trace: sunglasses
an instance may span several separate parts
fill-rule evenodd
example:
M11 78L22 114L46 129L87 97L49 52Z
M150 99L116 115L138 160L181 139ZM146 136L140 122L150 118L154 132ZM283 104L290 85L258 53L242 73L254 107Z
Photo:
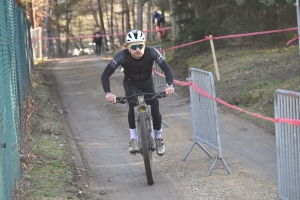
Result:
M129 47L133 50L136 50L138 48L141 50L144 46L144 44L135 44L137 45L132 45Z

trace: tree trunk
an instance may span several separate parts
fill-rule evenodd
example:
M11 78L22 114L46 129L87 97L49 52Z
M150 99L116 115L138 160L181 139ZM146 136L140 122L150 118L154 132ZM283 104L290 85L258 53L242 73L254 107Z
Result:
M100 2L100 0L97 0L99 15L100 21L102 32L102 34L106 35L106 32L104 24L102 9ZM104 44L107 51L108 49L108 45L106 36L104 36L103 38L104 40Z
M66 37L65 51L65 55L68 55L69 46L70 40L68 38L70 35L70 29L69 25L70 27L70 22L71 20L68 15L68 5L67 0L65 4L66 14L66 29L65 27L66 33L66 35L67 39Z
M139 30L143 30L143 25L142 27L143 20L142 22L143 14L143 0L138 0L138 7L137 22L137 29Z
M124 4L124 0L122 0L122 9L121 18L122 22L121 20L122 24L122 33L126 32L125 31L125 24L124 26L125 22L125 18L124 20L125 16L124 18L125 13L124 15L125 11L124 13L125 8L123 7L125 7ZM123 40L122 38L123 42L125 39L123 34Z
M115 24L116 32L119 33L120 32L119 29L117 17L114 15ZM125 37L122 35L123 36L119 35L118 36L118 37L120 45L122 45L124 42L123 38Z
M51 38L51 0L47 0L46 7L46 13L45 22L46 32L46 36L47 38ZM53 45L52 46L52 41L51 39L47 39L47 57L50 58L52 57L53 53L52 49Z
M106 13L105 11L107 21L108 35L110 31L110 19L108 13L108 8L106 0L105 2L105 9ZM110 43L110 48L112 48L111 37L109 37Z
M35 25L34 10L34 3L33 2L35 1L31 0L33 1L28 3L28 7L29 9L28 10L29 14L28 12L29 20L31 22L33 30L36 26Z
M131 30L130 21L130 17L129 6L127 0L124 0L124 6L125 10L124 13L125 11L126 21L126 32L129 32Z
M113 26L114 23L113 22L114 11L113 8L114 0L111 0L111 8L110 23L110 31L112 35L114 33ZM114 51L114 36L111 35L110 38L111 43L111 47Z
M152 30L152 19L151 15L152 17L152 11L151 13L152 7L152 1L148 1L147 12L147 28L148 30ZM152 32L148 32L147 37L147 41L151 41L151 38Z
M175 18L176 17L172 16L174 12L174 5L172 4L172 0L169 0L170 8L170 17L172 28L172 36L174 40L174 41L178 41L177 40L179 37L179 28L177 24L175 22Z
M208 0L202 0L200 1L195 1L194 5L195 7L195 11L194 9L195 14L195 18L198 19L202 17L206 12L208 8Z
M133 0L129 0L130 3L129 4L131 8L132 17L131 17L133 24L133 29L137 29L136 23L135 8L135 1Z
M62 58L63 56L64 58L64 53L61 47L62 47L61 45L60 32L61 28L60 26L59 19L57 16L56 23L57 23L56 26L57 30L57 34L56 34L58 39L56 39L56 45L58 53L58 57Z
M95 27L100 27L100 25L98 24L100 24L98 19L96 10L92 8L91 10L93 17L95 21ZM92 0L90 0L90 5L94 5L93 4Z

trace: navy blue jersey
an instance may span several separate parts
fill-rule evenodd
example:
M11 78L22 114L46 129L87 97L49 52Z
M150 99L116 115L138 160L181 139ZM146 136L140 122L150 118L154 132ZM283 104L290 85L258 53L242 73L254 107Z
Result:
M162 20L163 19L163 15L159 13L154 14L152 15L152 19L154 22L154 19Z
M160 23L164 24L164 18L162 14L158 13L154 14L152 16L152 21L154 24L155 20L156 18L157 20L157 25L160 26Z

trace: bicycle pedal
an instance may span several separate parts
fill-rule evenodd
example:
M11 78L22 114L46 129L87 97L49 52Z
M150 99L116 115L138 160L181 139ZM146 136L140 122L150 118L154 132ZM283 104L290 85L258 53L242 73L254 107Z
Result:
M153 151L156 151L156 147L155 143L152 142L150 145L150 149Z
M130 154L135 155L141 153L141 151L137 151L133 152L130 152Z

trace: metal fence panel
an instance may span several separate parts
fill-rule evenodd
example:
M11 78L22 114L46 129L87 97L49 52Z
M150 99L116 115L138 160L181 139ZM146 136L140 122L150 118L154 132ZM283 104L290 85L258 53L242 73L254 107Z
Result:
M166 86L166 82L165 77L163 77L155 73L153 73L153 78L155 85L156 88L164 87ZM166 56L164 51L163 50L163 46L161 45L155 45L157 46L152 46L152 47L157 49L160 52L164 58L165 60L166 58ZM159 72L159 73L164 74L164 73L155 61L153 64L153 69L154 69Z
M226 163L222 157L221 143L220 138L218 121L217 106L215 98L216 97L214 83L213 75L209 72L204 71L199 69L191 68L189 71L189 76L188 80L204 91L211 96L211 98L197 92L194 88L190 87L190 95L191 103L192 117L193 131L194 141L191 146L188 150L183 159L183 161L187 158L193 147L197 144L209 157L214 158L209 152L201 143L203 143L214 149L218 151L218 155L212 165L208 173L210 175L215 166L219 158L223 165L230 175L231 172Z
M166 85L166 81L165 77L159 75L153 72L152 75L156 89L157 88L165 87ZM155 45L157 46L152 46L152 47L157 49L162 55L164 58L165 60L166 58L166 56L164 51L163 50L163 46L161 45ZM153 69L154 69L159 72L159 73L164 74L164 73L156 62L154 62L153 65ZM162 122L166 127L170 127L169 126L163 119Z
M276 122L275 126L276 134L277 157L278 173L278 186L279 198L283 200L300 200L300 127L295 125L287 124L289 123ZM274 109L275 113L275 118L295 119L298 120L300 119L300 93L293 92L279 89L275 93Z

